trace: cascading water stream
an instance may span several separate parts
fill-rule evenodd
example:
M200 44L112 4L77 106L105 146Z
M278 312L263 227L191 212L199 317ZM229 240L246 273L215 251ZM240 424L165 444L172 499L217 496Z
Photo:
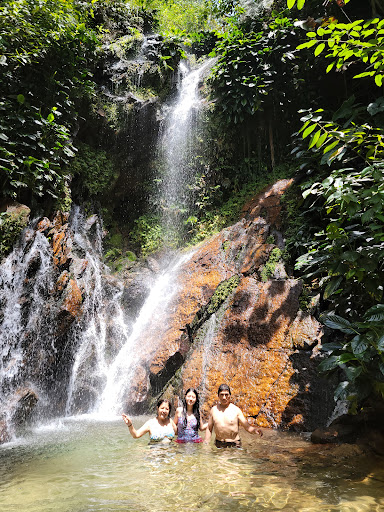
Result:
M213 59L206 61L199 67L191 71L186 63L181 62L179 69L181 80L177 97L165 121L161 143L161 150L164 162L164 169L160 194L160 200L162 211L162 220L166 235L170 241L177 239L180 234L181 215L191 207L192 199L191 189L193 188L197 167L195 160L196 154L195 147L199 124L199 112L203 101L199 94L198 86L203 76L212 65Z
M23 376L25 360L24 352L26 336L33 337L40 337L43 346L43 339L48 333L44 332L43 325L47 318L45 305L47 295L53 284L52 256L48 240L38 231L33 239L33 229L29 228L25 231L21 242L5 260L0 267L0 303L2 307L2 317L0 321L0 345L1 349L0 370L0 403L6 403L5 397L16 390L18 386L23 384ZM52 351L56 350L51 338L50 344Z
M140 337L149 323L155 320L157 316L165 311L170 300L177 290L177 271L191 256L191 252L178 258L158 277L151 290L147 299L142 307L133 327L132 332L108 369L106 373L107 381L95 410L98 416L106 418L118 413L122 410L122 406L124 399L128 396L132 378L136 364L140 357L141 349L146 340Z
M215 313L213 313L207 322L207 329L203 340L202 349L203 353L202 362L201 387L202 391L201 396L201 400L203 403L205 399L207 375L214 355L212 348L214 338L216 334L218 327L218 321L217 317Z
M102 418L112 417L122 410L124 401L128 401L133 377L145 343L145 332L151 322L166 312L166 307L177 289L177 275L179 268L191 256L187 254L177 258L161 272L152 287L147 299L137 317L130 333L124 323L124 315L119 304L117 294L115 302L115 316L109 319L110 325L119 325L119 342L115 345L109 358L104 354L111 351L111 339L108 343L106 333L107 329L103 311L97 304L101 304L103 293L99 279L94 283L93 300L96 304L87 306L88 314L87 326L81 333L71 379L67 407L67 414L71 412L77 387L81 388L81 393L85 393L85 387L97 377L102 384L102 390L93 409L93 413ZM208 61L198 68L190 72L183 62L180 73L181 81L177 98L170 110L165 131L161 140L161 144L165 154L165 178L161 192L162 200L165 205L164 211L169 212L186 199L186 183L191 180L193 171L189 164L191 140L190 135L193 130L193 113L197 111L200 101L197 88L202 75L209 67L212 61ZM165 213L164 223L169 225L172 216ZM93 358L92 366L87 369L88 363ZM93 261L92 265L96 268L97 263ZM95 274L101 273L96 270Z

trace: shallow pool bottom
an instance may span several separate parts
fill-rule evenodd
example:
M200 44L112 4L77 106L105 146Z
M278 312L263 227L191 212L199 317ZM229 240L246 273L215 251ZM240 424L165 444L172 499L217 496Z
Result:
M242 432L243 449L217 449L212 445L192 444L148 445L148 436L134 441L122 420L103 422L86 418L58 420L53 424L26 433L24 438L0 447L0 511L5 512L82 512L153 511L162 512L189 511L226 511L230 512L255 511L384 511L384 462L381 458L362 456L350 449L343 450L327 446L313 446L304 437L293 434L266 431L262 439ZM135 418L134 423L140 426L146 418Z

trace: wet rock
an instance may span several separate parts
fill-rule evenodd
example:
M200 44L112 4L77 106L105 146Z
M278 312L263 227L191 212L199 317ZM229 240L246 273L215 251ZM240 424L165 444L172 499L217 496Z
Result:
M122 303L124 307L129 313L133 317L137 315L145 301L148 295L153 277L148 269L138 269L137 271L128 273L124 281L124 287L122 297Z
M11 439L11 435L9 431L8 426L5 420L0 420L0 444L3 444L10 441Z
M57 280L55 287L55 290L57 293L61 293L66 287L70 279L70 273L66 270L64 270L60 275L58 279Z
M69 279L63 293L63 302L57 317L57 333L60 337L64 333L75 320L81 316L83 312L82 305L83 298L79 287L75 279Z
M44 217L38 222L36 230L42 233L47 233L52 226L50 220L46 217Z
M311 435L311 439L312 443L316 444L341 443L355 443L357 438L357 434L356 430L353 425L343 425L334 425L327 428L321 429L316 429Z
M72 241L68 233L69 226L64 224L60 229L53 232L52 243L53 255L53 259L54 265L58 267L61 270L68 269L72 261L71 253L72 245Z
M227 228L197 249L189 261L182 266L178 278L178 290L161 316L153 320L142 336L142 368L148 368L150 387L142 386L140 398L142 404L163 393L179 393L191 386L202 391L205 415L217 399L217 387L226 381L231 387L235 403L260 426L284 428L298 431L311 430L328 417L334 407L332 386L319 379L317 372L318 357L316 349L322 337L321 325L311 315L300 310L299 299L302 289L302 282L288 278L283 265L276 270L277 274L265 282L260 282L259 269L267 260L270 253L276 246L266 242L271 232L277 233L280 225L280 197L291 183L284 179L262 193L244 210L244 218L231 227ZM141 382L147 382L147 377L141 376Z
M76 279L80 279L83 275L88 266L89 263L87 259L77 258L73 260L73 265L72 263L71 269Z
M11 418L12 423L16 426L20 426L24 424L28 419L33 411L38 401L38 397L36 393L31 389L26 388L22 388L17 391L13 397L13 409L11 414Z

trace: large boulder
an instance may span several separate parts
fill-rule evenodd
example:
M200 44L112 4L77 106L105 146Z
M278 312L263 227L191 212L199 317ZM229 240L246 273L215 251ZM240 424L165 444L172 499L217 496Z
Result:
M231 386L234 402L260 426L286 428L299 431L312 430L319 424L323 424L334 406L331 385L318 377L316 369L319 357L318 350L322 335L321 326L311 314L300 309L299 300L302 289L301 282L288 277L284 271L270 272L269 278L262 277L262 270L278 245L270 242L272 238L281 244L280 223L280 198L291 182L282 180L264 191L245 208L242 219L234 225L225 229L195 251L179 271L177 281L178 288L162 314L152 320L140 339L140 359L130 398L138 400L142 409L160 394L168 396L182 393L184 389L193 386L201 391L205 415L215 402L219 385L225 381Z

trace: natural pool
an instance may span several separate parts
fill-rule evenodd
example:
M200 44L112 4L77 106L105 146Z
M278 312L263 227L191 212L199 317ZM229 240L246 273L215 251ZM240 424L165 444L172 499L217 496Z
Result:
M267 431L262 439L242 432L244 449L240 450L217 449L213 446L197 445L148 445L148 436L135 441L129 436L127 428L122 420L103 422L84 417L76 419L65 419L27 433L24 438L0 447L0 511L5 512L78 512L153 511L164 512L189 511L316 511L384 511L384 459L351 454L351 449L341 447L313 446L303 436ZM141 425L146 418L134 418L135 425Z

